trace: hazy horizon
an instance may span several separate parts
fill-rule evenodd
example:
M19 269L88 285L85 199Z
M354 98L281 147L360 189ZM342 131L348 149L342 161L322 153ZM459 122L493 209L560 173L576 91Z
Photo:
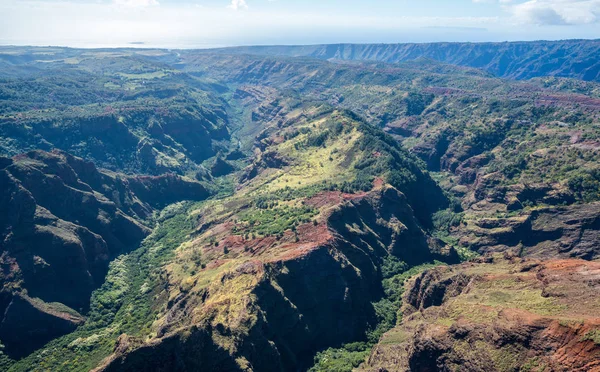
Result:
M141 42L133 42L114 44L81 43L73 45L69 43L45 44L23 44L7 42L0 39L0 47L66 48L79 49L153 49L176 50L194 50L235 48L262 47L308 47L322 45L360 45L379 44L383 45L404 44L432 44L455 43L471 43L475 44L496 43L522 43L574 41L600 41L600 38L572 38L568 39L547 39L525 40L484 41L435 41L413 42L341 42L321 43L299 44L240 44L224 45L196 44L192 42L188 44L161 44Z
M367 4L356 0L331 0L327 1L305 0L293 2L280 0L0 0L0 45L14 45L88 47L127 47L133 42L143 42L144 46L183 49L259 45L299 45L360 43L492 42L578 39L596 39L600 34L600 0L460 0L456 1L426 0L420 2L383 0Z

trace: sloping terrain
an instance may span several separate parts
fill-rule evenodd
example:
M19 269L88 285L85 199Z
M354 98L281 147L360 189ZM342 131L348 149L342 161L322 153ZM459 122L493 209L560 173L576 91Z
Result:
M599 131L600 89L597 83L563 78L560 70L545 70L538 79L518 81L500 79L494 75L523 79L531 65L511 57L505 74L493 70L493 59L477 70L466 60L451 65L416 57L444 46L422 46L411 52L406 45L383 51L332 46L323 54L318 47L277 51L304 55L300 58L256 54L261 49L204 51L134 50L83 50L59 48L0 48L0 59L12 68L0 70L0 181L2 210L16 212L0 214L1 278L0 368L16 371L47 370L99 371L292 370L452 370L461 366L469 370L592 370L598 366L596 276L600 237ZM534 57L542 49L589 53L595 41L450 46L472 56L518 48ZM358 61L386 54L388 59L405 52L412 57L401 63Z
M227 105L217 99L203 83L164 65L144 61L129 53L87 53L79 51L75 57L72 51L61 49L54 54L49 52L45 57L51 56L55 59L49 61L35 59L29 62L34 70L25 77L16 79L9 76L0 80L0 150L11 156L30 150L39 149L49 151L56 148L95 162L99 166L116 171L133 174L142 173L156 175L168 172L193 175L203 171L200 163L214 156L221 150L226 151L232 126L228 126Z
M517 79L528 79L541 76L567 77L590 81L600 81L600 66L596 57L600 49L600 40L566 40L559 41L514 42L496 43L443 43L409 44L350 44L299 46L271 46L239 47L223 49L222 53L251 54L263 56L307 57L328 60L370 61L393 63L417 60L421 58L427 58L455 65L479 68L501 77Z
M0 158L3 164L0 175L3 194L1 205L3 212L0 221L0 238L2 242L0 308L4 316L0 325L0 338L11 355L23 356L56 336L73 330L75 325L81 323L83 317L76 315L73 326L52 326L56 320L42 321L38 317L63 319L65 314L88 311L91 292L102 284L111 260L136 248L152 230L141 222L148 221L156 208L161 208L173 201L183 199L202 200L210 193L199 183L168 175L156 177L125 177L100 171L91 163L58 151L51 153L35 151L12 158ZM61 309L58 313L43 308L53 303Z
M600 371L600 320L598 316L598 278L600 267L598 263L580 260L555 260L543 261L496 256L485 261L467 263L458 266L432 269L415 278L403 301L403 323L385 334L361 370L416 371L448 370L491 371L525 370L530 371Z
M374 125L382 126L425 162L430 171L438 172L437 179L464 209L437 215L441 234L448 243L484 253L495 250L525 250L548 256L596 258L598 243L598 207L593 202L600 200L599 187L600 133L597 127L600 101L588 92L574 93L577 82L551 79L515 83L490 77L477 71L430 63L412 63L395 66L349 65L290 59L265 58L231 55L208 55L200 53L186 56L186 68L190 73L243 84L235 93L247 100L256 95L262 99L260 111L253 113L255 118L276 112L280 100L272 87L299 92L302 96L317 100L327 99L330 104L357 112Z
M184 214L196 222L178 244L149 243L147 252L139 255L153 255L155 250L163 250L159 264L148 268L150 281L145 280L127 291L146 292L154 299L148 313L142 319L144 326L125 331L123 323L133 310L127 298L115 307L116 316L58 341L53 351L44 355L42 364L50 368L66 362L83 351L72 347L79 340L96 339L84 352L89 354L108 357L101 364L103 370L162 368L169 371L173 359L180 360L184 369L211 368L274 370L307 368L315 352L324 347L363 338L367 329L377 325L377 316L371 302L382 297L380 265L391 254L411 266L436 259L458 263L456 252L427 233L409 203L429 195L429 202L422 207L435 210L444 206L445 199L441 191L416 165L415 161L389 137L344 113L319 106L292 111L283 117L286 124L267 126L256 149L256 160L239 176L242 183L234 195L187 208ZM104 346L116 342L115 354L109 357ZM16 366L17 370L31 368L35 358ZM92 319L99 308L92 298ZM222 357L213 359L213 350L220 350ZM115 334L126 333L116 341ZM116 273L108 273L110 282Z

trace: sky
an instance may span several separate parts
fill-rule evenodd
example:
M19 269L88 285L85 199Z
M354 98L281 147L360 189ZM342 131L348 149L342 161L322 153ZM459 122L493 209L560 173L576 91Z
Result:
M176 48L195 48L246 45L346 43L387 43L406 42L551 40L576 38L591 39L600 38L600 0L331 0L0 0L0 45L55 45L79 47L99 47L136 45Z

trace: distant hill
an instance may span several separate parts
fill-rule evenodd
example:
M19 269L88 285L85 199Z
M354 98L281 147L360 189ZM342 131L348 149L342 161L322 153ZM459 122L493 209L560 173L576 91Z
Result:
M424 57L456 65L480 68L500 77L515 79L527 79L543 76L550 76L574 78L589 81L600 81L600 40L566 40L561 41L510 42L498 43L440 43L418 44L344 44L301 46L262 46L227 48L221 50L227 53L299 57L309 57L327 60L372 61L394 63L415 60Z

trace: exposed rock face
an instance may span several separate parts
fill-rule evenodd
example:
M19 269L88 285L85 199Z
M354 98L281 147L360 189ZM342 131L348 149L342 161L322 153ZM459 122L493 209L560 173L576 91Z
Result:
M186 332L172 335L153 343L144 345L124 335L119 338L115 350L120 356L107 360L104 364L93 371L97 372L101 371L112 372L147 372L196 371L204 370L225 371L244 371L222 347L214 343L211 331L204 329L194 328ZM256 345L263 347L259 352L264 353L272 346L268 345ZM129 349L134 351L123 356ZM272 356L276 358L277 354Z
M374 326L375 314L371 302L382 297L380 259L390 253L417 264L437 258L453 262L458 260L456 252L439 244L437 250L429 248L427 235L421 228L404 196L392 187L384 186L361 196L353 196L348 200L324 194L306 202L332 208L328 213L327 226L307 224L298 228L300 242L294 243L284 238L263 253L227 272L213 285L197 294L193 290L180 294L169 303L164 325L159 330L160 337L140 347L116 351L101 370L149 370L154 364L165 370L176 368L183 371L191 371L201 364L217 368L248 369L264 371L298 370L309 366L316 351L329 346L363 338L365 329ZM233 251L239 249L232 245L226 250ZM218 358L210 356L216 350Z
M597 338L600 327L596 302L588 300L596 297L600 289L598 279L600 268L598 263L579 260L536 261L532 260L489 258L484 261L469 263L454 267L433 269L416 278L412 287L404 296L403 323L387 333L373 351L363 371L451 371L457 368L467 371L546 370L557 371L600 371L600 344Z
M485 218L475 222L465 230L460 243L482 253L498 251L519 250L518 254L539 258L562 257L573 257L593 260L600 257L600 203L594 203L567 206L540 208L517 217L505 218Z
M38 299L34 300L24 295L14 295L5 309L0 326L0 338L6 347L5 353L15 357L24 356L35 350L54 338L73 331L76 327L84 322L84 318L70 309L65 309L55 304L47 304Z
M33 149L59 148L94 161L90 163L60 151L35 151L9 159L0 156L0 209L0 240L0 339L10 357L30 356L14 363L14 369L87 369L115 350L99 367L99 371L302 370L310 366L315 351L365 339L365 330L374 328L381 308L372 304L383 296L381 264L389 253L410 266L437 260L458 263L457 252L429 234L449 219L447 240L483 253L506 252L529 258L598 258L599 205L587 202L597 199L599 85L548 77L521 82L497 80L492 74L520 79L541 75L572 76L599 81L596 57L583 60L576 56L597 56L598 41L490 44L354 45L230 49L226 51L118 51L114 57L99 52L54 48L52 52L3 53L0 75L23 74L28 79L2 79L0 151L12 155ZM487 257L478 262L432 270L416 278L404 299L403 323L384 336L368 362L367 369L428 371L447 370L598 370L598 265L577 260L541 262L506 256L506 260ZM96 293L88 325L37 352L32 351L55 337L69 333L84 320L71 309L86 310L91 292L104 280L109 260L136 247L149 231L144 223L158 208L183 199L203 200L210 193L200 184L169 173L192 174L205 181L234 172L244 155L253 144L254 157L238 178L234 195L187 209L185 202L172 209L140 250L116 261L106 285ZM376 128L384 127L426 163L441 187L459 198L450 200L414 156ZM236 55L240 51L311 57L323 60ZM402 64L325 62L330 59L397 62ZM81 62L68 68L79 76L64 80L67 58ZM485 70L446 65L422 57L481 68ZM26 73L27 68L45 72L41 79ZM229 144L229 129L240 141ZM141 172L155 176L131 176Z
M197 182L185 179L171 173L160 176L142 176L128 177L127 184L135 196L149 205L154 208L160 209L172 203L183 200L202 200L207 198L210 194L208 190L201 184Z
M422 229L404 195L391 187L383 187L382 189L371 193L363 198L351 202L350 206L343 207L332 213L329 222L331 228L336 232L338 237L358 247L368 244L376 253L378 249L383 249L411 265L431 261L435 259L443 259L449 262L458 262L458 256L442 242L428 236Z
M231 173L236 170L235 169L232 165L225 160L220 157L217 157L217 158L212 166L210 170L213 177L218 177L226 175Z
M88 185L80 181L75 172L60 154L52 154L36 151L23 156L15 157L13 164L5 169L18 181L23 188L29 191L37 204L48 210L58 218L85 226L97 234L101 235L111 249L113 253L122 252L139 242L149 231L137 223L118 208L115 203L101 193L96 192Z
M439 171L441 168L441 159L444 155L447 150L450 143L446 135L442 133L442 134L433 137L414 147L413 152L425 161L428 169L435 171Z
M472 157L462 162L457 168L455 172L460 178L460 182L465 185L469 185L474 183L476 181L478 172L479 169L484 166L491 160L492 156L486 153Z
M149 217L154 209L182 199L205 199L209 194L200 184L172 175L128 178L101 172L93 164L61 152L50 153L35 151L12 158L2 158L0 173L0 209L7 212L0 215L0 278L1 290L0 313L5 314L1 324L0 339L7 347L7 351L19 356L23 355L53 338L72 330L82 319L73 322L54 312L40 312L35 303L25 299L23 292L41 301L60 303L79 311L88 309L91 292L103 283L110 260L137 247L150 230L137 220ZM37 342L30 342L27 348L19 343L35 338ZM40 326L47 321L48 327Z
M92 232L88 229L60 219L41 207L37 207L31 224L23 225L13 225L3 241L2 264L3 291L10 292L26 289L31 296L38 297L49 302L59 302L78 310L87 308L91 291L101 284L106 273L109 261L112 255L105 240L99 235Z
M591 56L597 55L600 45L599 41L573 41L549 42L480 43L383 44L339 44L335 45L242 47L225 49L226 53L250 54L280 56L301 56L323 59L369 61L375 61L393 63L428 58L452 64L480 68L502 77L525 79L540 76L563 76L596 81L600 81L596 62ZM575 68L572 61L573 55L580 55L584 61Z
M407 295L406 302L412 307L416 309L423 309L432 306L439 306L451 298L460 295L465 288L469 285L473 277L460 272L447 278L447 274L452 273L452 269L440 268L439 269L430 271L416 278L414 283Z
M262 152L258 158L250 165L245 169L243 171L240 177L240 182L245 182L252 179L257 176L260 172L270 168L280 168L284 166L288 165L288 161L279 154L275 152L270 152Z
M1 148L2 152L13 154L35 149L40 149L49 151L56 148L91 160L105 168L120 172L135 173L146 173L156 175L171 171L181 173L198 168L198 164L216 154L213 141L228 139L227 116L222 107L215 105L195 106L176 112L171 112L163 107L153 108L139 107L135 109L127 108L121 117L114 112L99 113L84 117L75 116L41 120L37 119L25 119L4 123L0 128L0 137L10 138L14 141L13 148Z

